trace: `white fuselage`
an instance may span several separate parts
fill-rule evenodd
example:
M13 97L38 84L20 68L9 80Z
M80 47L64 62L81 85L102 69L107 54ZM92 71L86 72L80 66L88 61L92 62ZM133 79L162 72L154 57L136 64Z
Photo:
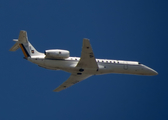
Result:
M55 70L61 70L72 73L78 72L80 74L91 74L96 75L112 73L128 74L143 75L157 75L158 73L154 70L144 65L139 63L140 62L130 61L117 60L103 59L96 59L96 61L98 65L98 69L82 68L80 68L76 67L80 59L80 57L70 57L66 59L46 59L44 54L44 56L38 56L28 57L27 60L40 66L41 67L48 69Z
M83 40L82 50L81 53L81 57L70 57L70 53L68 50L56 49L45 50L44 53L41 53L36 50L31 44L28 40L27 33L26 31L21 30L19 36L18 40L15 40L16 43L11 47L10 51L16 51L20 47L26 59L31 62L36 64L41 67L48 69L55 70L62 70L71 73L70 77L63 83L55 89L54 88L54 92L58 92L71 86L94 75L108 74L111 73L127 74L142 75L157 75L158 73L154 70L138 62L134 61L113 60L107 59L95 59L95 58L89 39L85 38Z

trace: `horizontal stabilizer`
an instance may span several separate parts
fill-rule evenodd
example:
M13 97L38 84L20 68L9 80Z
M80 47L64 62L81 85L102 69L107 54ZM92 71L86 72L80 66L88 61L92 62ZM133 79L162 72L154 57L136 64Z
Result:
M19 44L18 40L17 39L13 39L13 41L17 42L11 47L9 51L15 51L20 47Z
M15 51L21 46L18 44L24 43L28 43L27 32L23 30L21 30L19 36L19 38L18 39L14 39L12 40L16 42L11 48L9 51Z

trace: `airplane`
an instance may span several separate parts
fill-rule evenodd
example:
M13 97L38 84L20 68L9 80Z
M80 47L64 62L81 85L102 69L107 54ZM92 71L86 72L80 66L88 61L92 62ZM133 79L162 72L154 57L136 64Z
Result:
M70 53L68 50L56 49L45 50L44 53L38 52L31 44L28 40L27 33L26 31L22 30L21 29L18 40L16 39L12 40L16 42L11 48L9 51L16 51L20 47L24 55L24 58L29 61L36 64L41 67L48 69L55 70L62 70L71 73L70 77L63 83L55 89L52 91L57 92L58 92L67 88L81 81L94 75L99 75L113 73L125 74L142 75L146 75L151 76L159 74L154 70L153 69L142 64L136 61L113 60L111 59L96 59L93 52L89 39L85 38L83 40L83 44L82 48L81 57L70 57Z

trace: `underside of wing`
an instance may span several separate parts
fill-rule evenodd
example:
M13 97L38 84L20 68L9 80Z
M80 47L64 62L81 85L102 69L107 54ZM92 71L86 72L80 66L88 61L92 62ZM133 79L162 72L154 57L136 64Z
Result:
M97 62L96 62L92 48L88 39L84 38L83 40L83 44L82 48L81 57L76 67L80 69L82 68L86 69L84 68L95 70L95 72L98 68ZM67 79L69 80L67 80L57 88L53 91L58 92L71 86L93 75L91 74L86 74L82 71L78 72L80 73L72 73L70 77Z
M83 40L83 44L82 49L80 61L78 63L76 67L87 68L93 68L97 69L98 67L97 63L96 62L92 48L90 43L88 39L84 38Z
M58 92L71 86L89 77L93 75L85 74L80 74L80 75L76 73L77 74L71 74L71 76L62 84L54 90L52 91L57 92Z

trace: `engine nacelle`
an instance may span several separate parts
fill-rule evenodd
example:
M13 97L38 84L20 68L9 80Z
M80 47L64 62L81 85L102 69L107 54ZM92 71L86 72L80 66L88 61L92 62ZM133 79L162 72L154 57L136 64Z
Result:
M56 49L53 49L49 50L45 50L44 54L46 55L46 58L57 59L65 59L69 57L70 55L69 51L65 50Z

